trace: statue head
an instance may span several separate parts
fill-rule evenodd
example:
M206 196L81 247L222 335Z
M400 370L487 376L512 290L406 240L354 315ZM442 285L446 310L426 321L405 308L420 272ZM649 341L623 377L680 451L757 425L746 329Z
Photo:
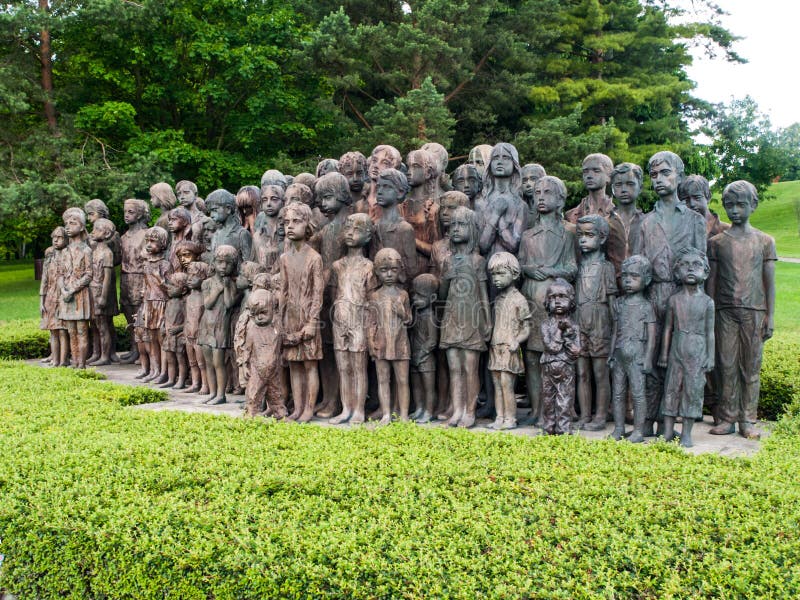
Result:
M91 199L83 207L89 222L94 223L99 218L109 219L109 211L105 203L99 199Z
M175 189L176 195L181 206L191 210L191 209L195 204L197 199L198 189L194 182L187 180L181 180L176 184Z
M388 145L378 145L373 150L367 162L368 166L368 174L371 180L376 181L381 172L386 169L399 169L402 162L402 158L400 152L392 146Z
M260 182L261 188L265 185L279 185L285 190L288 186L285 176L280 171L272 169L265 171L262 175Z
M206 199L206 205L210 213L210 217L220 226L226 223L232 218L237 220L237 207L234 195L230 192L224 189L217 189L210 193Z
M483 185L486 197L490 196L497 184L497 180L503 178L510 178L510 189L516 192L520 189L521 179L521 171L517 149L512 144L504 142L500 142L492 148L489 158L489 162L484 172Z
M432 182L436 182L440 173L437 158L433 153L423 149L410 151L406 159L408 185L413 188L428 185Z
M151 217L149 204L146 201L138 199L125 199L123 207L123 213L125 224L130 225L139 222L148 223Z
M610 180L613 169L613 162L607 155L600 153L594 153L586 156L582 163L582 177L584 185L588 191L604 190Z
M331 172L318 179L316 186L316 193L321 210L325 215L330 216L337 214L344 207L352 205L351 187L349 181L342 173L336 172Z
M623 162L614 167L611 178L612 188L612 193L621 205L633 204L640 194L643 182L643 171L638 165L628 162Z
M351 192L358 193L362 191L365 185L369 180L366 157L359 152L348 152L341 156L339 160L339 171L347 180L349 184L349 188Z
M452 177L453 189L464 194L468 197L470 204L473 204L475 199L481 191L483 186L483 181L481 173L476 166L470 163L466 163L456 168Z
M489 162L489 158L492 150L492 146L487 144L483 144L473 147L471 150L468 157L468 163L474 165L478 171L483 180L484 173Z
M150 187L149 191L151 198L151 203L156 207L162 210L170 210L177 205L177 199L171 186L165 182L158 182Z
M317 164L316 171L316 178L319 178L326 174L330 172L339 171L339 165L338 160L331 158L327 158L322 160Z

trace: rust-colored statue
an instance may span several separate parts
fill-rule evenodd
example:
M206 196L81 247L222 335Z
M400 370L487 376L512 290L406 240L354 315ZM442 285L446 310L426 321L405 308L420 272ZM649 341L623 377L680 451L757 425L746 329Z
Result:
M649 260L641 255L634 255L623 261L621 269L621 290L623 295L612 302L613 320L611 351L608 361L612 374L614 427L612 438L619 441L625 434L625 420L628 394L632 397L634 429L628 440L637 444L644 440L647 405L645 387L645 376L651 372L656 348L656 317L652 305L645 296L645 291L652 279L652 270Z
M168 212L168 230L170 234L170 243L167 254L167 258L170 264L171 271L176 271L183 270L183 266L178 257L176 251L179 244L184 241L192 240L192 228L191 215L188 210L182 207L178 207Z
M424 273L417 276L412 283L412 303L414 310L414 318L411 330L411 357L410 370L412 395L417 409L410 417L420 423L428 423L435 417L436 389L438 330L435 313L435 304L438 294L439 280L434 275Z
M431 245L441 237L438 226L439 173L436 158L433 154L424 150L417 150L409 153L407 159L408 174L407 179L411 190L405 201L400 206L400 212L402 216L414 229L416 245L417 272L427 272L431 253Z
M166 304L168 298L166 288L166 278L170 271L170 266L166 256L168 241L167 231L158 226L146 230L144 249L144 278L143 297L138 317L142 328L142 338L147 350L147 357L141 360L142 368L136 376L147 382L165 383L167 377L162 368L162 334Z
M714 236L730 228L731 225L720 220L718 215L709 209L708 204L711 198L711 194L709 182L706 178L699 175L688 175L680 183L678 189L678 195L680 200L704 218L706 225L706 230L708 241Z
M616 165L611 176L611 186L613 195L617 202L615 212L619 219L623 232L624 249L622 253L622 259L632 256L632 240L640 235L641 222L644 215L637 205L637 200L642 190L643 178L643 171L638 165L627 162Z
M364 422L367 391L367 308L370 295L377 286L372 262L364 256L364 249L369 243L373 229L372 221L367 214L357 213L347 217L342 234L347 253L333 263L328 287L334 295L331 308L333 341L332 348L335 354L339 380L338 388L341 396L342 412L331 419L331 423L345 423L360 424Z
M359 152L348 152L341 156L339 160L339 172L347 179L351 196L351 203L354 208L355 212L369 212L369 207L367 201L369 178L368 173L367 160L365 156Z
M73 367L82 369L86 366L89 338L89 325L91 317L91 298L89 286L92 278L92 251L87 243L86 220L84 212L79 208L69 208L62 215L65 230L70 242L59 255L59 275L58 286L60 290L60 298L56 317L65 323L68 334Z
M184 332L188 365L191 373L191 385L185 392L190 393L197 393L201 395L209 394L206 372L206 365L202 350L198 340L200 322L205 309L201 287L203 282L213 273L210 265L202 261L191 261L186 268L187 276L187 285L189 292L185 299L185 308L186 316L184 324Z
M378 179L381 172L387 169L399 169L402 161L402 157L399 151L391 145L380 145L375 147L367 161L368 173L370 184L367 195L367 205L369 214L374 223L377 223L381 216L382 208L378 203L377 194Z
M489 427L496 429L512 429L517 426L516 411L516 400L514 392L516 377L524 372L524 368L520 348L530 334L531 313L527 301L513 284L522 275L518 259L509 253L501 252L494 255L489 261L488 269L495 287L498 291L494 306L494 324L491 342L488 367L493 379L495 394L496 421Z
M385 425L391 421L391 408L392 404L391 383L393 373L401 420L409 420L410 393L409 384L409 362L411 355L409 339L406 329L412 322L412 315L408 295L401 285L401 279L404 269L403 261L399 253L391 247L381 248L375 256L374 271L381 286L370 295L367 336L370 354L375 361L378 383L378 396L381 412L380 424Z
M534 192L535 182L546 175L545 169L541 165L534 163L525 164L521 169L521 190L523 199L528 208L528 214L527 229L532 228L534 223L538 216L536 205Z
M436 164L438 174L437 181L437 189L435 195L437 198L447 191L452 189L447 173L447 169L449 162L449 154L446 148L440 144L435 142L427 142L420 149L429 153L434 157Z
M98 356L93 360L86 362L91 366L110 365L113 351L113 316L118 314L116 278L113 253L110 247L110 242L115 238L116 228L110 220L103 218L99 218L94 221L91 237L95 245L92 251L92 279L90 286L93 306L92 315L93 324L96 329L98 340Z
M165 182L158 182L150 187L149 191L150 195L150 202L152 206L160 210L161 214L155 224L165 230L168 230L167 216L169 211L177 206L177 198L171 186Z
M189 292L187 272L177 271L167 276L166 287L168 298L166 305L163 342L162 347L164 355L165 369L167 380L160 387L167 388L184 389L188 374L188 363L186 351L185 322L186 318L185 305L185 297Z
M705 253L692 247L686 247L679 252L675 262L676 278L683 286L669 299L663 333L659 366L666 369L665 391L661 410L664 420L664 437L668 442L675 438L674 428L676 417L682 417L680 440L683 447L692 447L691 431L695 420L702 419L702 412L706 374L714 369L714 302L704 293L703 286L709 272L709 265Z
M254 234L255 222L260 205L261 195L260 187L251 185L240 187L235 198L240 224L252 235Z
M612 323L610 305L617 294L616 276L612 263L606 259L604 249L609 233L607 221L601 215L591 214L578 218L576 233L581 254L576 285L577 321L580 330L581 354L577 363L577 394L580 411L579 426L591 431L603 431L606 426L611 393L609 372L607 363L610 352ZM595 418L591 419L592 389L596 390L594 396L596 407Z
M279 213L284 205L284 192L280 186L272 185L267 185L261 188L261 197L260 212L255 222L255 231L253 235L253 259L266 268L268 272L275 272L278 267L278 259L284 248L284 238L280 231L279 220Z
M575 306L575 297L573 287L566 280L559 278L548 286L545 301L548 317L541 323L541 332L544 348L541 358L542 368L542 431L550 435L569 434L571 430L570 419L575 396L575 362L580 353L580 338L578 326L570 316Z
M286 189L284 196L284 204L290 204L293 202L300 202L307 205L312 211L312 224L317 232L328 223L328 218L318 205L319 195L315 195L314 191L306 185L299 183L292 183Z
M716 369L720 424L710 430L712 434L732 434L738 421L741 436L757 439L761 434L755 426L760 388L760 369L764 342L772 337L774 328L776 247L774 239L751 226L749 220L751 214L758 206L758 197L755 187L747 181L738 180L728 185L723 191L723 206L731 223L731 228L716 235L709 241L709 259L711 268L707 289L716 306Z
M282 290L281 307L284 356L289 364L292 396L294 401L294 409L289 419L305 423L312 419L319 388L318 363L322 358L322 343L319 327L325 281L323 277L322 258L308 243L313 233L311 208L302 203L293 203L285 207L285 232L289 242L285 251L279 259Z
M131 364L137 360L142 353L146 353L145 343L142 337L142 327L136 325L136 317L142 302L144 285L144 256L143 252L145 235L150 218L149 206L145 201L136 199L126 199L124 203L124 220L129 229L121 236L121 246L122 258L120 280L120 295L119 302L121 311L125 316L129 330L132 330L132 348L130 353L122 359L123 363Z
M52 245L45 253L40 290L40 313L41 317L40 328L48 330L50 335L50 363L54 366L68 366L69 342L66 326L57 316L61 292L59 285L61 261L60 254L67 247L68 237L64 227L56 227L51 234Z
M440 299L445 302L440 333L440 347L446 350L450 376L452 415L447 422L448 426L471 427L475 424L475 414L480 384L479 362L481 353L487 349L486 344L491 334L491 324L487 291L486 261L478 252L478 236L474 212L465 207L459 207L453 212L449 233L453 254L445 260L440 288Z
M395 169L386 169L380 173L377 183L377 202L381 210L381 216L375 224L375 229L370 248L370 255L374 261L377 252L384 248L392 248L399 253L403 262L403 271L400 276L401 283L411 282L418 272L417 264L416 240L413 226L403 219L398 207L404 200L409 190L407 179L403 173Z

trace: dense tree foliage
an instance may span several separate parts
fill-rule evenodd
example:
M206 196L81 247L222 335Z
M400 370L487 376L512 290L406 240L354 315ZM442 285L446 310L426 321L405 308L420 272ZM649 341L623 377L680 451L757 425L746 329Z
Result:
M475 143L516 142L525 161L536 161L566 180L577 194L580 158L589 151L605 151L615 159L642 162L657 148L669 147L682 153L694 169L713 176L715 155L693 145L689 123L714 111L691 97L693 84L686 75L690 46L698 44L739 61L731 46L736 39L718 24L719 10L708 0L691 4L699 13L687 15L667 1L641 0L391 0L379 3L356 0L5 0L0 7L0 234L0 246L18 251L34 241L39 251L63 207L96 196L117 204L125 197L146 194L149 182L193 178L203 191L253 183L264 169L311 170L319 158L357 148L367 154L378 141L393 143L405 152L428 140L444 143L457 163Z

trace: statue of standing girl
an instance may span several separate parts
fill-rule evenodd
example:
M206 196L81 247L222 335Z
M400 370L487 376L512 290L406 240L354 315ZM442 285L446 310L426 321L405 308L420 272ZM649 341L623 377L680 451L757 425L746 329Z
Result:
M73 367L85 369L89 340L89 325L91 317L91 299L89 286L92 278L92 251L87 243L86 218L84 212L79 208L69 208L63 214L64 228L69 239L69 243L59 256L59 274L58 285L61 295L56 316L65 323L68 334Z

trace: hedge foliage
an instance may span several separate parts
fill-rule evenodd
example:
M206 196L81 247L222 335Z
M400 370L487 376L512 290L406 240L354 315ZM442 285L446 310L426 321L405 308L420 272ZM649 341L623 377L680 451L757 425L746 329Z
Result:
M800 396L800 341L797 334L780 332L765 345L763 366L761 376L761 395L759 407L759 416L764 419L775 420L784 412L785 406ZM0 359L21 360L44 357L49 353L48 332L38 329L38 321L30 320L19 320L7 322L0 322ZM130 344L129 333L126 329L124 317L120 315L114 318L119 342L118 347L122 350L128 349Z
M394 425L376 430L332 428L182 413L131 410L109 400L108 383L82 379L67 369L40 369L16 363L0 363L0 554L5 555L0 586L22 598L383 598L597 598L798 597L800 593L800 401L752 459L686 455L676 446L663 443L646 446L609 442L590 442L578 436L536 438Z

